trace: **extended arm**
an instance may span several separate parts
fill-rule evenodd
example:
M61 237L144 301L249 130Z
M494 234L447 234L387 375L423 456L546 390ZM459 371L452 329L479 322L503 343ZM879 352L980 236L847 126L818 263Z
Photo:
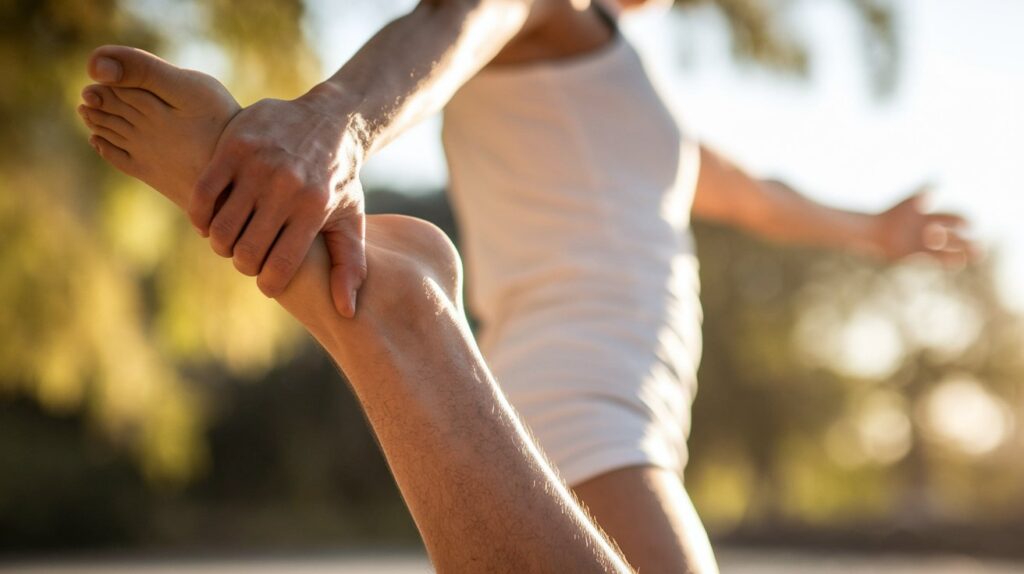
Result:
M915 194L882 213L870 214L836 209L811 200L781 182L755 179L720 154L701 147L701 169L693 204L693 212L696 217L733 226L769 240L784 243L840 249L887 260L896 260L914 253L926 253L950 265L961 265L974 254L972 246L958 231L966 223L959 215L939 213L924 213L922 195Z

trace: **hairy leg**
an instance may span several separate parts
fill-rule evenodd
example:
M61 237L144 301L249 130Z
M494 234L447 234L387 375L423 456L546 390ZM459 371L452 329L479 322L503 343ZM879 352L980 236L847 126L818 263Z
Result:
M444 233L423 221L397 216L376 216L367 220L367 255L370 272L360 296L360 309L353 320L337 315L330 295L327 254L322 242L317 242L278 301L308 328L344 370L369 419L433 561L439 572L628 572L629 568L555 475L494 382L479 353L458 303L462 275L457 255ZM172 66L144 52L118 47L99 48L89 62L92 76L109 84L87 87L82 96L89 105L80 110L94 134L91 140L101 155L119 169L142 180L183 208L187 206L195 176L236 108L213 78ZM99 68L110 66L100 58L116 61L119 67L112 76Z
M694 509L679 477L672 471L651 466L636 466L609 472L574 486L575 493L594 518L616 542L630 564L640 572L682 572L700 574L718 573L718 569L704 528Z

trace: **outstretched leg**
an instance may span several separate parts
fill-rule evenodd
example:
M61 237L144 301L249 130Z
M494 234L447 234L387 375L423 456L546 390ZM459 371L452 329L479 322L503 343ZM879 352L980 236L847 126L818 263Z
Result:
M308 328L345 371L370 421L436 568L442 572L628 572L629 567L561 484L499 390L482 359L458 305L461 273L455 249L441 231L423 221L397 216L377 216L367 220L367 255L370 273L361 291L359 311L354 319L343 319L334 309L329 289L327 254L322 243L317 242L278 301ZM175 68L147 53L122 47L99 48L89 63L93 77L106 83L85 88L81 112L95 135L91 140L101 155L119 169L150 184L181 207L185 207L197 174L238 106L215 80L199 73Z

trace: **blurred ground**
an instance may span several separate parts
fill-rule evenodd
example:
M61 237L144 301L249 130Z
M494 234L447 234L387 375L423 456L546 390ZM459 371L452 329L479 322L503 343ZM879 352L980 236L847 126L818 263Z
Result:
M27 562L0 565L0 571L24 574L123 574L129 573L150 574L179 573L227 574L285 572L296 574L356 573L363 574L420 574L431 572L424 557L413 555L385 557L343 556L287 559L281 558L227 560L223 559L162 561L156 560L110 560ZM981 560L956 556L921 557L917 556L860 556L836 554L815 554L727 549L718 553L723 574L878 574L1010 574L1024 571L1024 564Z

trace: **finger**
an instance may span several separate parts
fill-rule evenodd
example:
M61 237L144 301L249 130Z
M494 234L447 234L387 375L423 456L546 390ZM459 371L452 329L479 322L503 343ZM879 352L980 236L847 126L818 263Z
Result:
M316 226L303 226L292 224L286 224L280 235L274 243L258 277L257 284L263 293L268 297L274 298L283 293L297 272L309 249L319 232Z
M950 229L942 225L932 223L924 226L920 231L921 235L920 239L921 245L925 250L934 251L939 251L943 249L947 246L951 232Z
M952 213L935 213L927 215L930 221L952 228L961 228L969 226L967 220L962 216Z
M968 241L959 234L953 231L948 231L947 233L946 242L943 248L945 250L965 251L968 247Z
M947 240L947 244L943 251L955 252L962 253L968 262L973 262L979 260L982 256L982 252L975 242L955 232L951 232Z
M323 228L325 242L331 262L330 280L332 296L336 309L342 316L350 318L355 316L357 293L367 273L365 250L365 216L360 214L343 220L332 226Z
M234 246L233 251L233 261L236 268L246 276L255 276L259 274L266 258L275 240L281 232L288 215L283 206L277 206L269 205L265 206L257 205L250 221Z
M255 201L249 187L239 185L232 188L228 194L222 206L215 214L209 226L209 236L211 246L215 252L224 257L232 257L235 244L248 223L253 213Z
M235 166L232 160L232 155L225 153L218 149L210 163L204 170L198 179L189 202L188 213L191 223L203 237L209 237L211 233L211 226L219 198L225 194L235 175Z

